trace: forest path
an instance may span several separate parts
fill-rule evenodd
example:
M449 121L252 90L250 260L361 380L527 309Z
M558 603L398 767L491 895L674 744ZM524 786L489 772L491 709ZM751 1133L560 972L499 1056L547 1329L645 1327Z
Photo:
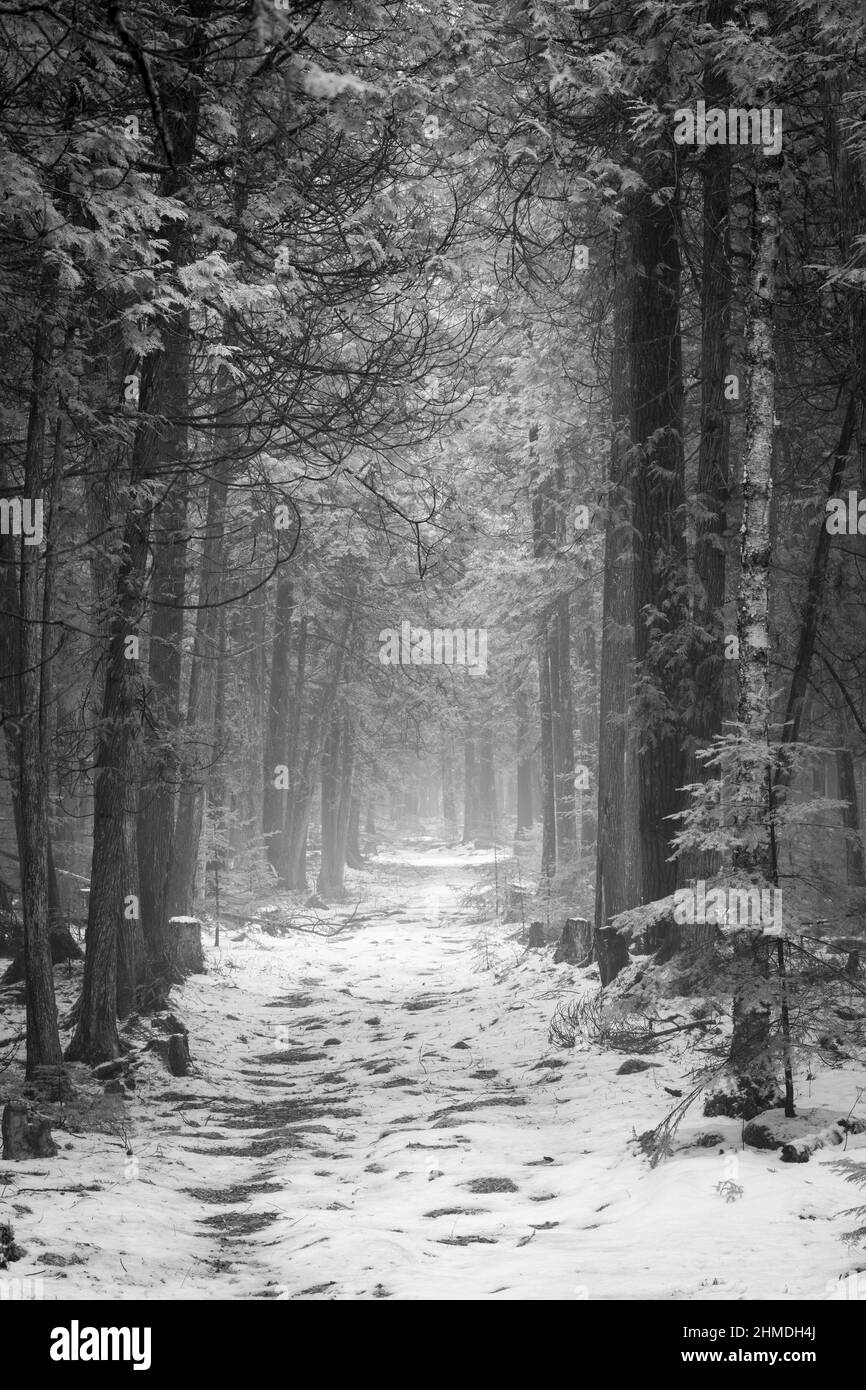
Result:
M827 1282L848 1266L832 1217L849 1202L840 1178L818 1163L795 1175L772 1154L741 1151L739 1122L688 1118L673 1157L653 1171L629 1140L661 1119L684 1081L682 1064L660 1052L645 1071L619 1076L623 1053L550 1049L547 1025L559 999L597 987L595 979L552 962L552 952L526 952L514 938L514 929L475 923L464 899L490 856L439 847L398 851L376 865L382 913L328 940L302 935L253 944L245 970L237 943L236 1032L219 1066L225 1085L207 1126L217 1125L207 1143L188 1146L189 1161L204 1162L212 1190L207 1214L212 1293L223 1297L503 1299L825 1297ZM183 1001L193 1035L206 1034L215 1021L208 1005L197 1020ZM728 1179L741 1189L736 1212L717 1190ZM695 1142L710 1132L721 1138L712 1146Z
M222 1190L227 1202L211 1216L217 1264L224 1259L227 1295L243 1249L244 1281L257 1269L263 1282L251 1293L288 1297L454 1297L456 1284L480 1297L511 1290L530 1297L528 1266L544 1259L522 1248L561 1224L549 1211L559 1196L551 1172L558 1162L545 1148L539 1089L545 1090L546 1121L562 1124L554 1094L563 1060L549 1055L546 1027L561 985L561 971L525 998L520 973L521 960L534 977L539 961L501 931L471 924L469 907L458 905L489 856L442 850L405 850L378 862L402 907L385 907L371 921L326 940L304 937L304 970L297 974L298 938L283 939L270 954L281 956L273 997L246 1000L248 1050L233 1059L238 1075L213 1118L221 1132L243 1125L244 1142L230 1151L215 1137L194 1155L245 1161ZM575 1278L566 1285L548 1296L574 1297ZM252 1181L240 1208L230 1199ZM208 1023L189 1019L193 1035Z
M740 1123L688 1114L670 1157L653 1171L631 1140L660 1121L686 1083L689 1063L672 1050L657 1052L645 1070L621 1075L624 1053L587 1048L551 1050L548 1023L558 1001L598 986L591 974L553 963L551 951L524 951L510 927L479 924L460 900L489 866L489 857L453 846L397 850L351 880L364 902L353 922L329 937L296 930L277 938L252 925L223 932L222 947L208 950L208 975L192 977L173 996L173 1007L189 1027L195 1074L174 1081L149 1052L132 1098L110 1097L117 1116L100 1130L56 1135L62 1148L53 1160L3 1166L4 1206L29 1254L15 1266L16 1278L39 1277L45 1298L632 1299L822 1298L853 1261L839 1237L856 1196L831 1167L838 1150L820 1155L807 1165L781 1165L776 1154L741 1149ZM816 1078L814 1101L848 1111L866 1077L852 1066ZM322 915L332 932L351 908ZM723 1182L735 1183L734 1202L718 1191ZM280 898L282 911L304 911Z

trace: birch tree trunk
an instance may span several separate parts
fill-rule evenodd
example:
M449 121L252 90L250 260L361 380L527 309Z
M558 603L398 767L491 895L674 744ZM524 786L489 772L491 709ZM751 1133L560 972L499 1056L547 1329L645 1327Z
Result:
M737 599L738 649L738 719L745 738L760 754L750 796L750 829L759 829L752 844L735 847L732 867L763 885L774 882L775 868L771 827L773 758L770 746L771 695L770 678L770 572L772 553L771 519L776 391L775 328L776 279L781 235L779 160L759 156L755 180L753 250L746 343L747 386L745 443L742 464L743 516L741 526L741 566ZM770 1051L769 951L761 930L742 932L735 947L743 979L734 995L730 1062L736 1081L736 1097L729 1113L751 1116L773 1104L779 1093Z

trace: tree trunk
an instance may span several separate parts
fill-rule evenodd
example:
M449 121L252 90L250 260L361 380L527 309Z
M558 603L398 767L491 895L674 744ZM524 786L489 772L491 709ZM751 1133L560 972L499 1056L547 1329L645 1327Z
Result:
M530 831L534 824L532 780L532 767L531 730L527 697L522 685L517 688L515 699L517 749L516 759L517 765L517 803L516 814L517 818L516 831L518 837Z
M574 713L571 662L571 632L569 595L561 594L557 599L551 623L550 640L556 653L558 700L555 747L557 753L556 786L556 831L557 859L560 870L570 867L575 870L579 849L578 799L575 788L574 741Z
M284 563L279 571L276 596L264 764L263 832L267 856L279 879L281 875L283 841L289 788L275 787L275 774L278 767L288 768L288 754L286 746L289 733L289 671L291 624L294 608L294 588L290 563Z
M628 417L630 312L631 302L623 264L619 266L614 292L614 322L611 376L612 430L607 493L602 632L599 687L599 731L595 927L598 933L612 917L637 904L639 897L639 843L634 790L635 741L630 725L634 654L634 632L632 603L633 557L628 476L631 465ZM617 935L608 954L613 975L629 962L626 941Z
M731 165L728 145L707 145L702 157L703 191L701 305L701 412L697 491L702 510L697 519L694 564L696 582L693 617L696 630L692 650L694 684L685 776L686 783L702 782L709 772L696 752L711 745L714 737L722 732L725 673L722 614L725 597L727 507L730 484L730 420L725 393L728 370L732 286L730 232L730 197ZM704 94L707 109L728 107L730 96L728 80L711 52L704 66ZM703 851L686 851L678 857L678 877L681 885L693 878L709 878L719 869L719 855ZM711 0L707 21L720 30L732 12L731 0Z
M775 316L776 276L780 239L780 163L766 156L757 163L755 185L753 251L746 344L747 384L746 436L742 466L743 516L741 528L741 569L738 593L738 719L750 743L765 754L763 771L754 772L754 819L765 827L750 845L734 849L733 867L766 884L776 880L773 846L768 820L771 807L772 754L769 745L771 717L769 599L772 548L770 513L773 479L775 400ZM745 979L734 995L731 1064L736 1077L740 1112L748 1117L772 1104L778 1092L769 1050L770 1008L764 981L769 973L768 945L759 933L745 933L735 947Z
M300 740L301 716L305 694L308 621L305 616L300 622L298 633L295 682L290 717L287 755L289 766L289 798L277 869L279 878L290 887L304 887L306 883L306 847L307 831L306 820L301 825L299 800L302 760L302 752Z
M361 849L360 840L360 833L362 798L360 793L354 791L351 797L347 831L345 863L347 867L357 871L362 870L366 868Z
M306 848L310 813L314 788L314 769L318 770L324 732L327 728L340 683L345 655L353 621L353 611L350 604L337 640L331 669L327 670L308 722L296 787L292 788L291 838L289 844L288 887L302 889L306 887Z
M48 837L47 766L42 736L44 725L42 678L42 608L39 591L40 547L28 545L21 539L20 631L18 667L21 705L19 779L18 791L21 831L21 869L26 991L27 1076L32 1076L39 1066L58 1066L62 1063L49 938L49 912L46 850ZM25 497L42 498L43 490L46 378L51 347L49 327L42 320L37 325L34 342L28 427L25 449Z
M464 743L464 810L462 843L469 844L473 842L479 832L480 812L479 775L477 752L477 742L474 729L470 729Z
M652 186L641 196L631 218L633 293L630 345L631 407L631 441L637 456L632 478L634 541L634 614L635 652L640 674L653 691L648 712L642 715L637 771L642 903L672 894L676 886L676 863L670 863L672 823L665 818L679 811L684 768L682 733L678 726L683 702L683 673L677 649L678 631L684 621L683 602L685 547L684 538L683 393L679 312L680 292L680 260L675 203L666 198L656 200Z
M452 758L443 736L440 756L442 799L442 810L445 838L452 838L456 835L457 827L457 816L454 769Z
M174 840L176 796L181 777L178 738L180 719L181 674L187 541L186 530L188 491L185 468L186 427L169 426L160 448L160 472L166 468L171 479L157 513L157 528L153 543L155 555L150 587L154 606L149 642L148 691L149 718L144 723L145 733L137 826L137 845L142 923L153 962L164 960L167 917L167 891ZM167 337L164 347L165 395L150 407L173 422L188 415L189 321L188 313Z
M197 875L206 792L213 779L212 764L223 752L216 728L217 679L221 630L224 638L225 625L221 621L222 567L228 478L231 462L228 457L219 462L210 480L205 526L206 530L201 559L195 634L186 711L186 735L208 750L203 756L204 766L190 767L188 754L179 793L167 902L167 916L191 916L194 912Z
M125 909L118 920L117 999L117 1018L126 1019L136 1009L139 987L145 973L146 952L140 914L131 917ZM134 813L139 789L138 778L139 757L137 748L131 758L132 778L129 791L131 799L130 814L125 815L123 823L123 882L128 885L138 883L137 844L137 818Z
M492 732L486 719L480 726L477 742L478 757L477 764L478 802L479 823L475 839L478 848L488 848L495 844L497 827L495 769Z
M338 899L343 896L343 881L344 859L341 851L339 827L340 822L342 742L344 730L342 715L336 710L330 719L323 746L321 760L321 854L320 869L317 881L317 892L323 896Z
M824 92L825 142L834 191L840 249L844 265L859 264L863 237L866 232L866 177L857 151L842 123L844 118L858 122L861 118L859 93L847 91L844 82L837 74L827 79ZM866 303L864 299L862 282L859 278L847 286L848 329L851 348L853 392L857 403L856 435L859 453L859 472L861 487L866 491Z
M164 315L160 325L161 347L144 361L159 360L150 373L147 393L141 380L141 410L149 412L148 475L165 483L151 520L154 556L150 587L153 606L149 651L149 700L152 718L145 721L143 777L137 825L141 916L148 952L157 973L161 973L170 950L167 933L167 892L172 863L177 790L181 778L177 742L180 711L186 577L188 478L187 470L190 366L190 310L184 306ZM194 7L188 43L177 53L187 64L166 62L160 74L160 100L173 152L172 163L159 182L161 194L177 197L186 187L197 142L202 84L197 79L204 59L206 42L204 26L210 7L209 0L201 0ZM171 222L166 230L167 256L175 272L183 268L192 255L191 237L186 222Z
M843 811L843 824L847 832L846 849L846 881L849 886L859 888L866 886L866 868L861 834L855 775L852 751L848 748L838 749L836 754L839 798L847 803Z
M146 490L139 486L149 474L153 455L152 426L145 420L138 429L134 446L129 506L117 572L95 768L93 841L84 978L77 1029L67 1052L69 1059L96 1062L116 1057L120 1049L116 1026L117 1004L117 935L130 885L124 882L124 819L127 813L126 797L135 765L138 694L137 663L127 657L127 638L137 635L142 611L150 516ZM152 387L151 377L158 364L158 353L145 361L141 385L146 409Z

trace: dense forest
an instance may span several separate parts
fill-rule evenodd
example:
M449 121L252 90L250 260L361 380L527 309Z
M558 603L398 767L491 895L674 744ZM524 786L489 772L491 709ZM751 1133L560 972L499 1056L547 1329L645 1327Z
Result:
M866 805L866 12L857 0L533 0L145 0L13 0L0 6L0 723L0 1109L0 1276L60 1298L866 1298L864 1168L852 1151L866 1142L866 873L861 822Z

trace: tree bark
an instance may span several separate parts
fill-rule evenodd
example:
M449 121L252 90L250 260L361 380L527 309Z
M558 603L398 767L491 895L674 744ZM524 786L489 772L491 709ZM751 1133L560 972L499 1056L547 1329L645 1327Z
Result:
M628 415L631 294L626 278L627 248L623 248L616 272L611 377L612 432L607 483L602 631L599 686L599 731L595 923L598 934L612 917L637 904L639 897L639 841L634 790L635 740L630 717L634 666L633 555L629 474L631 463ZM629 961L625 940L616 934L609 955L611 977Z
M667 818L679 810L684 767L681 721L683 674L677 648L677 634L684 620L684 535L683 394L680 329L680 257L675 203L651 186L640 197L631 217L632 303L630 346L631 441L637 457L631 473L634 535L634 614L635 654L640 674L653 690L649 712L642 715L637 769L642 903L672 894L676 886L676 863L670 863L672 824Z
M517 687L515 699L517 750L517 785L516 832L518 837L530 831L534 824L534 815L532 785L532 765L531 730L527 697L522 684Z
M570 605L568 594L560 594L556 601L550 637L557 653L558 715L556 729L557 769L556 773L557 855L559 868L576 867L580 844L578 798L575 787L574 730L574 713L571 659L571 638Z
M145 723L141 789L137 825L141 916L148 952L158 974L162 970L171 946L167 937L167 893L172 861L177 792L181 776L177 735L180 722L181 676L186 578L188 479L187 469L190 367L190 310L184 306L162 318L158 368L151 375L144 407L151 413L149 450L152 454L149 476L164 484L150 523L154 552L150 589L153 608L150 631L148 699L152 716ZM200 74L206 46L204 24L210 9L210 0L198 0L191 11L196 22L189 34L189 42L174 57L186 59L186 64L167 62L160 76L160 102L175 157L159 183L162 195L178 197L186 186L197 143L201 93ZM171 222L167 228L168 257L175 273L191 259L191 238L186 222Z
M194 737L197 745L206 749L203 766L193 767L189 765L189 752L180 787L167 900L167 916L191 916L194 910L201 836L207 790L212 780L214 760L222 754L216 727L217 679L221 629L224 635L224 625L221 621L222 567L230 457L219 462L209 482L205 532L201 559L195 634L186 711L186 737Z
M275 769L279 766L289 767L286 745L289 733L289 674L291 622L294 611L294 586L290 563L283 563L278 575L275 608L264 766L263 834L267 856L279 880L281 876L283 839L286 818L288 787L281 789L275 786Z
M754 772L753 814L763 829L750 844L734 848L733 867L765 883L775 882L776 868L769 814L772 807L772 757L769 745L771 712L769 600L772 547L770 509L772 499L776 376L775 335L776 276L781 232L779 161L764 157L756 170L753 251L746 344L747 384L746 437L742 465L743 518L741 528L741 567L738 594L738 720L751 745L765 752L764 769ZM741 1111L747 1118L772 1104L778 1090L769 1051L770 1012L765 981L769 973L768 946L760 933L744 933L735 948L745 979L734 994L731 1062L736 1078Z
M18 793L21 829L21 868L26 990L27 1076L40 1066L59 1066L62 1062L50 951L47 864L48 819L46 750L43 743L44 718L42 680L42 608L39 591L40 547L26 545L22 536L21 553L19 672L21 707L19 777ZM24 495L29 498L43 498L43 489L46 380L51 349L50 327L41 319L35 333L25 457Z
M480 812L479 774L477 752L477 742L475 730L471 727L464 741L464 810L462 843L471 844L479 832Z
M703 782L709 774L704 761L695 756L698 750L710 746L715 735L721 734L724 711L725 667L722 618L726 580L725 538L730 484L730 419L725 394L729 360L732 284L730 236L731 170L730 149L725 143L706 147L702 156L703 191L701 305L701 409L697 488L701 511L696 521L694 568L696 580L693 619L696 630L692 648L694 683L685 775L686 783ZM703 93L707 109L729 107L730 87L713 46L705 61ZM680 885L694 878L709 878L719 869L719 855L703 851L687 851L679 856L678 873ZM720 30L732 12L731 0L711 0L707 21Z

